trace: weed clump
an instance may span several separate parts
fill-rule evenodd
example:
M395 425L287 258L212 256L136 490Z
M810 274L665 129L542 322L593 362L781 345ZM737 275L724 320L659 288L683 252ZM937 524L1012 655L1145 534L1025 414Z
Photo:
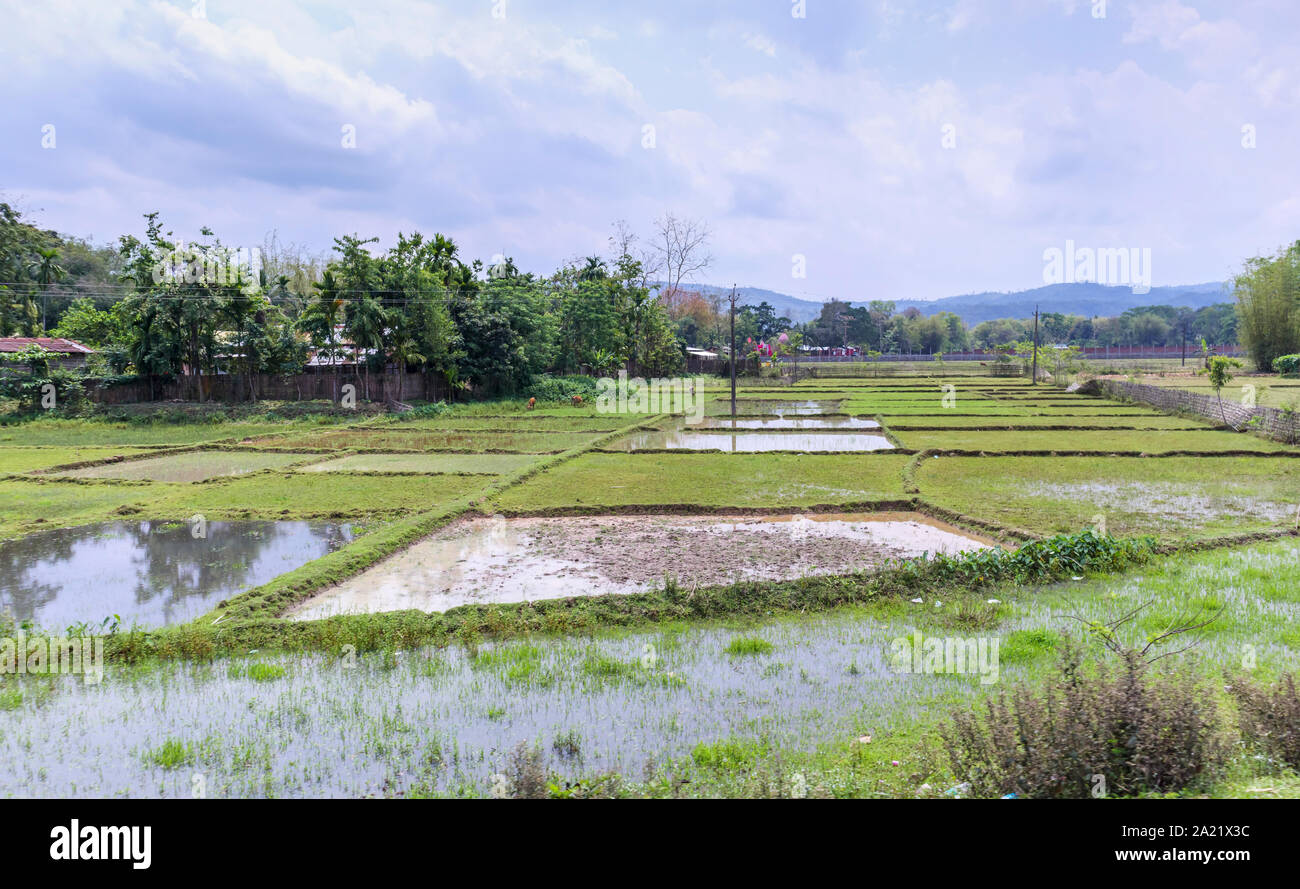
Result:
M159 747L147 752L144 757L146 762L164 769L172 769L195 762L196 756L196 751L193 745L176 739L167 739Z
M736 637L731 640L724 650L728 654L734 656L749 656L770 654L774 649L773 643L758 637Z
M1137 661L1103 667L1092 677L1082 671L1078 647L1071 647L1062 657L1057 675L1039 690L1023 686L988 701L983 712L956 713L940 734L953 770L979 797L998 797L1013 793L1026 798L1081 798L1178 791L1221 768L1226 753L1215 703L1188 674L1156 678Z
M1239 724L1243 739L1272 759L1279 760L1294 769L1300 769L1300 699L1293 674L1285 674L1271 685L1258 684L1247 680L1240 680L1231 684L1230 689L1238 704L1239 712Z
M1138 649L1120 643L1119 629L1135 620L1145 605L1108 624L1084 622L1090 635L1116 656L1118 663L1102 663L1095 672L1084 671L1082 646L1072 643L1062 646L1056 673L1039 688L1021 686L986 701L983 710L956 712L939 733L953 771L976 796L999 797L1011 794L1028 798L1094 798L1180 791L1201 779L1219 774L1227 758L1228 743L1215 698L1188 671L1161 676L1150 669L1153 663L1178 652L1152 654L1156 646L1209 625L1218 614L1200 622L1199 615L1176 623Z

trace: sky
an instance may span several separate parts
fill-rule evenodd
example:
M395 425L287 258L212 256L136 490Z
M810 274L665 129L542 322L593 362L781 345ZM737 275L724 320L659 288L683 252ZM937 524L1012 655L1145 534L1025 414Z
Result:
M713 264L698 280L769 288L809 299L927 299L968 292L1019 290L1044 284L1045 250L1077 247L1150 249L1153 286L1225 280L1246 260L1300 239L1300 26L1296 0L941 0L655 0L387 0L299 2L288 0L0 0L0 194L46 227L102 242L145 230L142 214L157 210L168 229L190 237L209 225L226 245L257 246L274 230L280 241L324 252L338 234L357 233L390 244L399 232L441 232L455 239L467 259L510 255L519 268L544 274L582 256L608 253L612 224L623 219L645 239L666 212L708 223Z

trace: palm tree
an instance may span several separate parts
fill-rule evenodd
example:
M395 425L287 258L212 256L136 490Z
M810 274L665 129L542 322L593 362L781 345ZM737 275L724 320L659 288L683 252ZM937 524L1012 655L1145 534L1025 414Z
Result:
M344 312L345 318L344 323L345 331L351 340L356 352L358 363L365 359L365 398L370 401L369 378L369 370L370 358L364 354L368 351L373 351L376 357L382 359L383 341L387 320L387 313L377 301L368 296L348 303Z
M310 336L314 347L333 365L338 357L337 331L341 321L344 303L337 295L337 284L333 271L327 270L322 274L322 281L314 285L317 291L317 298L307 306L298 320L298 327ZM338 376L337 371L334 375L334 401L338 400Z
M604 260L596 256L589 256L584 258L586 265L578 272L578 280L601 280L607 278L607 273Z
M639 371L640 364L639 355L641 344L641 328L648 310L652 302L649 291L638 289L629 292L629 299L628 314L633 326L630 348L630 372L635 373Z
M137 375L146 375L150 390L150 400L153 400L155 392L154 378L160 363L159 349L160 351L159 331L155 323L157 316L156 308L151 305L141 305L133 315L131 325L135 334L129 348L129 357L136 370Z
M404 401L404 382L406 366L412 364L421 364L426 360L424 355L419 352L415 341L406 331L400 331L393 336L391 346L391 357L398 365L398 380L399 386L398 401Z
M41 312L41 328L44 332L46 319L46 310L48 306L48 290L52 283L63 278L66 274L66 270L56 263L59 257L57 248L37 248L36 252L39 258L31 262L31 269L36 275L37 281L45 295Z

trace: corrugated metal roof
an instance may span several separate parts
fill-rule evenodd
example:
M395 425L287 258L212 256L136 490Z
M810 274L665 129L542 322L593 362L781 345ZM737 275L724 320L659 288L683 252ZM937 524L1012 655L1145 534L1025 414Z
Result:
M66 354L92 354L94 350L72 340L64 338L36 337L0 337L0 352L18 352L32 345L37 345L46 350Z

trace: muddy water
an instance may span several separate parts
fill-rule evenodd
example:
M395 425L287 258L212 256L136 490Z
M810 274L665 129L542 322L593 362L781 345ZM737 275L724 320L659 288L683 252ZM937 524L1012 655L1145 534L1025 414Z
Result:
M609 446L610 448L630 451L663 449L678 450L719 450L729 452L760 452L783 451L825 452L857 452L891 450L895 446L883 435L846 432L831 432L819 433L794 431L780 432L745 431L734 433L696 431L688 427L658 432L637 433Z
M704 429L767 430L795 429L802 430L877 429L881 427L877 421L865 418L841 416L835 417L815 417L792 416L756 418L707 417L699 427Z
M466 603L514 602L608 593L629 593L650 589L672 576L682 585L712 585L740 579L781 579L813 574L841 573L875 567L890 558L983 549L991 545L955 528L912 513L740 517L606 516L575 518L475 519L456 524L301 604L287 616L297 619L314 619L339 614L412 609L436 613Z
M354 538L351 526L344 524L251 521L206 523L206 537L194 538L190 523L145 522L112 523L40 532L0 544L0 612L9 611L16 619L33 621L37 627L54 632L83 621L95 624L112 615L119 615L123 628L136 624L152 626L185 622L207 611L222 599L262 583L334 550Z

